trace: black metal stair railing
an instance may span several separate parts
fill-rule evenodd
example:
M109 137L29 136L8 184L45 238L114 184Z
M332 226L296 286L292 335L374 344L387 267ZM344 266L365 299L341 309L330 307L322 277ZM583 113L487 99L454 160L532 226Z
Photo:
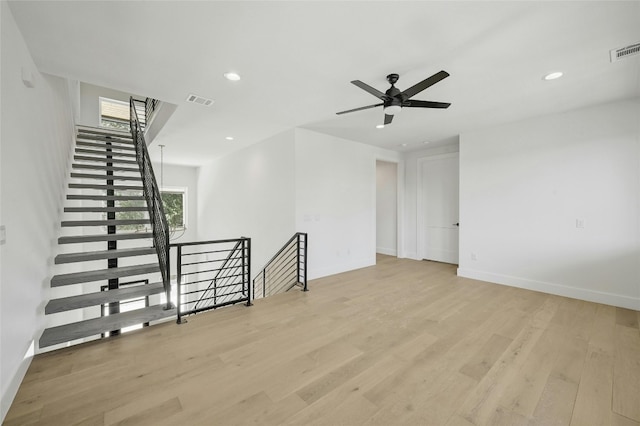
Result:
M308 291L307 280L307 258L308 238L307 234L298 232L291 237L284 245L269 261L266 265L256 276L253 280L253 290L254 298L265 297L288 291L295 286L301 287L303 291Z
M131 132L134 143L136 155L136 159L142 178L142 184L144 196L146 201L153 235L154 245L158 256L160 269L167 301L167 309L172 308L170 296L171 289L169 263L169 229L159 189L148 152L143 131L138 115L134 99L130 97L130 120Z
M242 302L250 306L252 298L250 285L251 243L251 238L242 237L238 239L203 241L171 244L177 251L177 297L178 323L186 322L181 317Z

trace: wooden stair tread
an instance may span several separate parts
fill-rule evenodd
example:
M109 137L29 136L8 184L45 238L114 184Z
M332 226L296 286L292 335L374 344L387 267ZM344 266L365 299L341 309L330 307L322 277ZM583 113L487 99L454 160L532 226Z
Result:
M93 206L88 207L65 207L63 212L72 213L97 212L122 212L143 211L147 211L147 206L131 207L115 207Z
M110 220L90 220L68 221L62 221L61 224L62 227L69 227L92 226L115 226L132 225L136 225L149 224L151 220L147 219L114 219Z
M118 314L111 315L82 321L46 329L39 340L39 346L42 348L66 342L96 335L113 330L120 329L129 326L176 316L176 308L165 310L163 304Z
M90 149L80 148L76 147L75 152L81 155L95 155L107 157L108 155L117 157L136 158L136 154L134 153L125 152L111 151L107 151L106 148L103 150Z
M131 135L129 131L116 129L105 127L90 126L81 124L76 124L76 131L79 132L100 133L101 134L116 134Z
M142 180L141 176L132 176L110 175L97 175L81 173L71 173L72 178L90 179L107 180Z
M74 155L74 160L79 161L84 161L105 162L110 163L129 164L133 164L137 165L138 164L136 160L127 160L116 158L96 157L89 156L83 155Z
M58 244L64 244L85 243L89 242L112 241L120 240L141 239L152 238L153 234L150 232L146 232L142 233L125 233L88 235L59 237Z
M60 264L71 263L96 260L118 258L156 254L156 249L153 247L141 247L137 248L132 248L109 250L93 251L89 252L69 253L61 254L55 257L54 264Z
M129 276L160 272L158 262L148 264L128 266L96 270L62 274L53 276L51 280L51 286L56 287L75 284L112 279Z
M143 196L131 195L133 196L123 196L117 195L119 196L101 195L70 194L65 197L69 200L93 200L106 201L110 200L117 201L146 200Z
M85 294L50 300L45 308L45 314L51 314L89 307L114 302L153 295L164 292L164 287L162 282L156 283L123 287L118 289Z
M75 189L86 189L109 190L122 190L120 191L128 190L143 191L143 186L123 185L112 185L90 184L81 184L71 183L68 188Z
M115 147L115 144L120 144L126 146L135 146L132 139L118 138L107 138L103 136L97 135L85 134L83 135L77 135L76 142L80 141L83 142L100 142L108 143Z
M107 143L102 143L98 141L93 141L89 142L83 141L76 141L76 146L86 147L88 148L105 149L108 147L114 150L118 150L130 152L133 151L135 152L135 147L130 144L126 145L107 145Z
M124 167L112 166L106 166L90 164L78 163L73 163L71 168L77 169L96 170L118 172L122 172L139 173L139 168Z

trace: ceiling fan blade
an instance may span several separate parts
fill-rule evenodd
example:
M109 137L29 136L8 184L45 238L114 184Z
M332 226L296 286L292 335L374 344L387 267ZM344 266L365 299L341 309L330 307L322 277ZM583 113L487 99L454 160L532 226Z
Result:
M339 112L335 113L338 115L354 112L358 111L372 108L384 105L384 103L378 103L380 104L371 105L363 107L353 109Z
M447 108L452 104L441 102L426 101L416 100L409 100L403 103L403 107L407 107L430 108L436 108L443 109Z
M449 76L449 74L445 71L441 71L407 89L401 93L404 99L408 99L420 92L440 81Z
M353 80L355 81L351 81L351 83L364 90L380 99L384 100L388 98L387 97L386 94L358 80Z
M393 119L394 116L392 115L385 114L384 125L387 125L391 123Z

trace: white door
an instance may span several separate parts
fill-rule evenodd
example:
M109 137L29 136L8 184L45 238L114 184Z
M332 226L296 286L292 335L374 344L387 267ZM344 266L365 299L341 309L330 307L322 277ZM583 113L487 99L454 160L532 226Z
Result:
M420 199L418 215L418 232L418 241L421 258L447 263L458 264L459 180L459 155L455 153L426 158L419 160L419 183L418 187Z

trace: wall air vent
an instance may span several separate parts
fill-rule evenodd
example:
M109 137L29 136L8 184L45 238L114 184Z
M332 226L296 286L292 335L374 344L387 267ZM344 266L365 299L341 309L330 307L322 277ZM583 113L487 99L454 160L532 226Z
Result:
M212 105L214 102L213 100L192 94L190 94L186 100L189 102L194 103L199 105L208 106Z
M611 62L615 62L628 57L633 56L640 54L640 42L632 45L617 49L610 50L610 58Z

